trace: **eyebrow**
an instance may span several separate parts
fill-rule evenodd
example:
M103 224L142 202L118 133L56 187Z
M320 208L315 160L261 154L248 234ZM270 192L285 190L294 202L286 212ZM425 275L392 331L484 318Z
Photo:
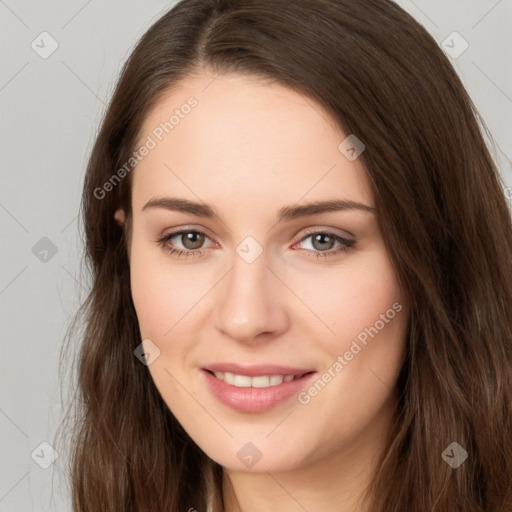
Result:
M309 203L301 205L291 205L283 207L278 211L277 218L277 222L294 220L300 218L316 215L327 212L355 210L360 210L366 212L375 213L376 208L355 201L340 199L332 199L323 201ZM150 200L143 206L142 211L153 208L159 208L191 214L195 216L213 219L216 219L222 222L221 216L213 207L207 204L196 202L181 198L171 197L158 197Z

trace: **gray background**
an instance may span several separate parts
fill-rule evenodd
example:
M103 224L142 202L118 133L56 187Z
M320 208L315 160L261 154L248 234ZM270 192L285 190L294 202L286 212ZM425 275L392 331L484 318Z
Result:
M52 443L62 414L58 373L58 357L66 329L88 287L81 274L80 260L82 251L77 218L86 161L99 123L121 67L136 41L153 22L174 3L154 0L128 2L89 0L56 1L0 0L0 30L2 57L0 72L1 152L0 220L2 243L0 274L0 295L2 356L0 362L0 512L33 511L66 511L71 510L67 485L61 477L66 460L64 453L46 470L40 466L51 463L51 448L41 442ZM507 187L512 187L512 47L510 36L512 21L512 0L399 0L399 4L412 14L454 58L450 57L494 138L495 147L491 149L502 172ZM464 43L453 31L457 31L470 47L459 56ZM51 44L59 46L50 56ZM65 395L73 388L69 384L63 391Z

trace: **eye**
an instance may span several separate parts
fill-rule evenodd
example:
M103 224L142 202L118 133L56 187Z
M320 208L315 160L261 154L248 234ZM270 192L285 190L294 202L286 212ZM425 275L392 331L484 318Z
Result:
M168 234L156 242L171 254L178 256L184 255L187 256L195 255L199 256L203 253L200 249L204 245L205 240L210 238L205 233L195 230L185 229ZM182 247L176 247L176 243L170 242L175 238L180 244L181 242Z
M315 231L309 233L300 240L299 244L306 240L311 239L309 244L311 248L306 249L310 252L313 251L313 255L318 258L325 257L323 258L334 256L346 252L354 245L355 241L344 238L334 233L326 231Z

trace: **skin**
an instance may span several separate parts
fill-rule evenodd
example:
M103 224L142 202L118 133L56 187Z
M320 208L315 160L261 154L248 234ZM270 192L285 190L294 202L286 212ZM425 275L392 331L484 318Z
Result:
M377 211L349 210L329 212L276 223L277 211L284 206L330 199L348 199L374 208L374 197L361 158L350 162L337 147L347 137L317 102L285 87L248 76L230 74L216 77L206 71L185 80L161 99L145 120L140 133L142 141L192 95L199 104L135 167L132 192L133 228L129 250L132 294L143 340L150 339L161 354L147 367L163 399L191 437L207 455L224 467L223 493L227 512L328 510L347 511L364 510L357 504L377 467L397 404L396 381L403 361L409 313L377 223ZM403 307L306 406L294 396L265 413L238 413L218 401L204 384L200 369L209 363L227 361L244 364L273 363L325 372L364 330L373 325L396 301ZM160 208L141 209L151 199L168 195L211 204L219 213L223 221ZM205 232L206 238L195 246L179 235L167 244L189 252L199 245L203 254L176 257L156 240L181 227ZM339 242L314 243L310 230L337 234L356 242L346 251L325 258L325 252L338 250ZM259 243L264 253L248 264L235 250L248 235ZM263 457L250 469L236 455L248 441L256 445ZM120 225L127 219L121 208L114 215Z

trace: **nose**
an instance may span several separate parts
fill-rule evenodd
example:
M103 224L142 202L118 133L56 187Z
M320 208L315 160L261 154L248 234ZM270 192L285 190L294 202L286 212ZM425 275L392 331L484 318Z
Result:
M232 268L219 285L219 295L215 299L215 326L222 334L242 343L248 344L261 343L262 339L270 340L280 335L288 328L289 318L286 307L286 289L276 274L275 270L269 268L266 253L264 252L255 261L249 262L235 253Z

